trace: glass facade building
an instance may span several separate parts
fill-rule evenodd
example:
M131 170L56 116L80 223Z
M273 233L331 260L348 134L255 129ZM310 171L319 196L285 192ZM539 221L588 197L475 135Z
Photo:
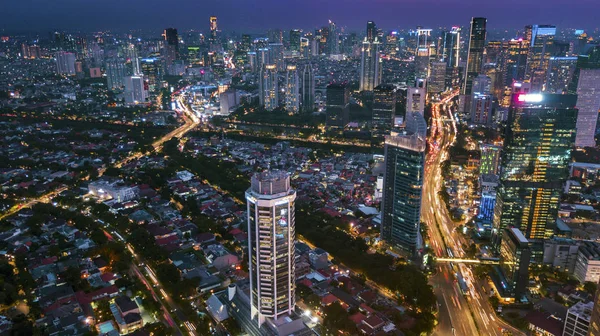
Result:
M294 311L295 303L295 204L296 192L290 186L290 180L288 174L283 171L267 171L253 175L251 182L251 186L246 192L248 220L248 242L250 285L251 316L258 319L258 324L262 325L267 318L274 319L290 314Z
M539 94L513 94L506 130L501 173L494 222L496 233L501 233L507 227L518 227L528 239L543 239L551 235L556 221L563 184L568 176L568 168L575 139L575 129L578 111L575 107L577 97L573 95Z

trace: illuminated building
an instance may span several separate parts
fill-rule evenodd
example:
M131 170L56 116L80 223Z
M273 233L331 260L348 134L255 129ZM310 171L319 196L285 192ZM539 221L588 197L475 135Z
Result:
M538 92L542 90L547 73L549 60L553 53L553 44L556 33L556 27L551 25L530 25L525 27L525 37L529 42L529 49L526 68L526 78L531 84L533 92Z
M420 234L421 201L424 173L426 138L426 122L420 113L406 113L406 129L401 133L393 133L385 137L385 168L383 198L381 205L382 211L381 238L388 244L401 250L410 255L416 254L422 245Z
M514 81L522 81L525 79L525 75L528 51L529 50L528 41L521 38L522 39L514 39L503 42L504 58L505 56L502 66L502 71L505 75L504 86L511 86Z
M429 72L430 57L431 55L430 51L431 33L432 29L417 29L417 43L415 53L415 74L417 79L427 79Z
M126 68L125 64L122 60L118 59L112 59L107 62L105 67L106 71L107 83L107 87L111 90L123 88L124 84L124 78L126 75Z
M256 53L257 65L257 71L260 71L265 65L272 64L271 57L270 59L271 55L270 49L266 48L259 48Z
M376 132L384 132L391 129L393 125L396 109L397 90L395 86L391 84L380 84L374 89L372 119L372 129Z
M70 52L58 51L55 57L56 63L56 67L58 75L72 76L76 74L75 65L76 57L75 53Z
M443 41L441 49L441 59L446 62L447 68L453 68L458 67L458 63L460 59L460 27L452 27L451 31L445 31L443 35Z
M380 55L379 48L380 44L377 38L372 42L369 42L366 37L362 44L361 55L360 82L360 91L372 91L376 86L380 84L381 78Z
M407 94L406 113L408 114L413 112L420 113L422 116L424 113L425 105L426 91L422 88L414 87L407 89Z
M397 55L398 51L398 33L394 31L387 35L386 37L384 51L385 55L388 56L394 57Z
M282 43L270 43L269 46L269 63L271 64L275 64L277 68L278 71L284 71L285 69L284 54L284 48Z
M241 51L248 52L250 51L252 47L252 43L251 36L247 34L242 34L240 48Z
M251 180L251 187L246 191L248 226L248 242L251 318L257 317L259 327L268 319L276 320L281 317L291 315L295 310L295 204L296 192L290 187L290 179L285 171L266 171L254 175Z
M302 31L299 29L291 29L289 33L289 49L292 51L300 52L300 47L301 35Z
M446 84L447 66L445 62L431 62L430 65L430 72L429 79L427 87L427 91L433 93L439 93L445 90Z
M470 101L470 117L471 123L478 125L482 125L487 127L491 127L493 122L493 117L494 103L493 96L489 94L482 94L474 92Z
M505 228L500 249L500 255L503 262L500 264L501 278L496 283L496 288L498 288L501 296L506 299L514 299L517 303L526 293L529 282L529 274L528 270L531 258L531 251L529 247L529 241L519 229L515 228Z
M145 58L141 60L141 73L143 74L147 81L150 92L155 92L158 88L158 86L162 80L163 72L160 60L157 58Z
M544 91L550 93L556 93L558 94L567 93L569 85L572 79L576 67L577 57L550 57L547 74L544 86Z
M589 302L585 303L580 301L568 309L566 317L562 336L588 336L590 325L594 304L594 302Z
M481 175L487 175L489 174L498 175L499 171L499 164L501 151L501 147L495 145L485 144L481 144L480 147L481 156L480 163L479 171Z
M467 67L465 81L462 94L468 96L472 95L472 85L473 79L479 75L482 69L483 57L486 35L486 25L487 19L480 17L473 17L471 21L469 45L467 61Z
M145 82L143 76L128 76L124 78L124 92L125 102L128 104L135 104L142 103L146 102L148 96Z
M571 159L571 151L575 141L575 129L578 111L575 107L577 96L571 95L513 93L507 122L500 180L494 224L497 235L506 227L519 227L528 239L542 239L551 236L556 221L563 184L568 176L568 165Z
M593 309L590 320L589 332L589 336L600 336L600 288L599 286L595 293Z
M328 85L326 93L327 94L326 103L326 124L328 128L334 128L343 129L348 122L349 112L349 88L344 84L333 83Z
M278 74L275 64L268 64L263 67L259 80L259 96L260 104L264 106L266 110L271 111L279 106Z
M595 136L598 117L598 112L600 109L600 69L581 69L579 75L579 79L577 91L577 107L579 111L577 118L576 130L577 129L575 144L578 147L595 147Z
M339 33L335 24L335 23L330 20L329 21L329 27L328 31L329 33L327 37L327 44L328 54L331 55L335 55L339 54Z
M163 33L162 36L166 46L170 46L174 49L175 55L175 59L179 59L179 39L177 29L173 28L166 28Z
M378 30L376 25L374 21L368 21L367 23L366 34L366 38L367 42L374 42L378 34Z
M217 34L218 30L217 21L217 17L215 16L211 16L209 19L209 24L210 34L209 38L211 41L212 42L217 42Z
M306 64L302 72L302 111L305 113L309 113L313 112L314 108L315 98L315 78L313 69L310 64Z
M299 95L299 83L297 70L295 65L288 65L286 70L285 93L285 105L287 112L298 113L300 108Z
M126 59L126 63L128 66L128 74L131 75L138 75L142 73L141 70L140 62L136 46L134 44L128 43L124 51Z
M21 56L25 59L37 59L41 58L41 51L39 46L35 45L28 45L24 43L21 47Z

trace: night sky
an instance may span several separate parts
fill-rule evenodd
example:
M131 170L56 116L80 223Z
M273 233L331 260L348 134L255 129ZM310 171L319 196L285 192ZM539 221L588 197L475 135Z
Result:
M346 27L350 30L363 29L367 20L373 20L383 29L411 28L420 25L432 28L440 26L467 25L471 16L487 16L489 28L519 28L527 24L554 24L561 28L594 28L598 26L597 16L600 11L600 0L328 0L260 0L78 0L2 0L0 7L0 28L9 31L44 31L52 29L92 31L97 30L161 29L168 26L186 29L207 30L209 15L217 15L219 19L219 28L223 30L259 32L269 28L289 29L294 28L310 29L326 24L328 19L332 19L340 27Z

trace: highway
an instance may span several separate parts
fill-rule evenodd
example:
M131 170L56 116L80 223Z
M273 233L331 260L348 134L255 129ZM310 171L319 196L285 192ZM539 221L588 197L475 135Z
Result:
M433 335L437 336L456 335L505 335L504 331L509 331L514 335L524 335L519 331L506 324L497 317L488 299L489 295L482 289L482 284L475 279L470 268L463 263L440 263L437 267L437 274L429 280L438 299L438 325ZM440 101L434 104L432 108L432 119L428 144L429 151L427 155L422 203L422 221L426 223L429 229L430 243L436 257L464 258L465 254L462 245L468 245L466 239L457 233L455 229L457 225L451 218L445 205L438 193L443 185L443 179L441 171L441 163L448 158L448 147L455 142L456 134L456 123L450 111L450 104L459 91L453 91Z

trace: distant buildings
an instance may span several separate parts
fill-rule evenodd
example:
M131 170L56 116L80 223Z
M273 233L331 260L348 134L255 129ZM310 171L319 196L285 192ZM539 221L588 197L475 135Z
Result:
M315 77L313 69L310 64L306 64L303 69L302 74L302 111L305 113L309 113L313 112L314 108L315 98Z
M271 111L279 106L278 74L277 70L276 65L272 64L268 64L263 67L259 80L259 98L260 104L264 106L266 110Z
M381 205L382 212L381 235L382 239L390 245L397 248L410 255L416 254L421 245L420 228L421 201L424 173L426 138L426 122L421 114L413 112L407 112L406 119L406 131L402 133L393 133L385 138L385 169L383 199Z
M246 192L248 223L248 247L249 259L251 318L257 317L259 326L265 322L267 318L276 320L282 316L292 314L295 307L295 235L294 208L296 193L290 186L290 179L285 171L267 171L253 175L251 182L251 186Z
M107 87L111 90L119 89L123 88L124 84L124 79L127 72L125 63L118 59L113 59L106 62L105 69L106 76L107 80Z
M426 90L423 88L413 87L407 88L406 112L407 115L414 112L424 115L426 96Z
M343 129L348 122L349 106L349 90L346 84L338 84L334 83L327 86L326 115L326 126L329 128L338 128Z
M483 55L486 37L486 29L487 19L480 17L473 17L471 21L469 42L466 75L463 91L463 95L470 96L472 93L472 87L474 78L478 76L481 72L483 63Z
M57 73L57 74L61 75L70 76L74 76L76 73L75 65L76 57L75 53L62 51L58 51L55 56Z
M479 171L480 174L483 175L491 174L498 175L499 171L499 166L501 150L501 147L495 145L485 144L481 144L480 147L481 157Z
M394 119L396 112L397 89L395 85L389 84L379 84L374 90L372 120L372 129L375 131L384 131L391 129L394 123Z
M550 58L553 54L553 44L556 33L556 27L552 25L529 25L525 27L525 40L529 41L529 47L525 75L525 79L529 80L533 92L539 92L542 90L547 74Z
M575 144L578 147L594 147L596 143L595 138L596 129L598 118L598 112L600 109L600 69L580 69L579 80L577 90L577 107L579 111L577 117L576 130L577 128Z
M144 76L139 75L137 76L128 76L124 78L124 85L125 89L124 92L125 102L128 104L135 104L147 102L146 101L148 97L148 92L146 88L146 84L144 80Z

